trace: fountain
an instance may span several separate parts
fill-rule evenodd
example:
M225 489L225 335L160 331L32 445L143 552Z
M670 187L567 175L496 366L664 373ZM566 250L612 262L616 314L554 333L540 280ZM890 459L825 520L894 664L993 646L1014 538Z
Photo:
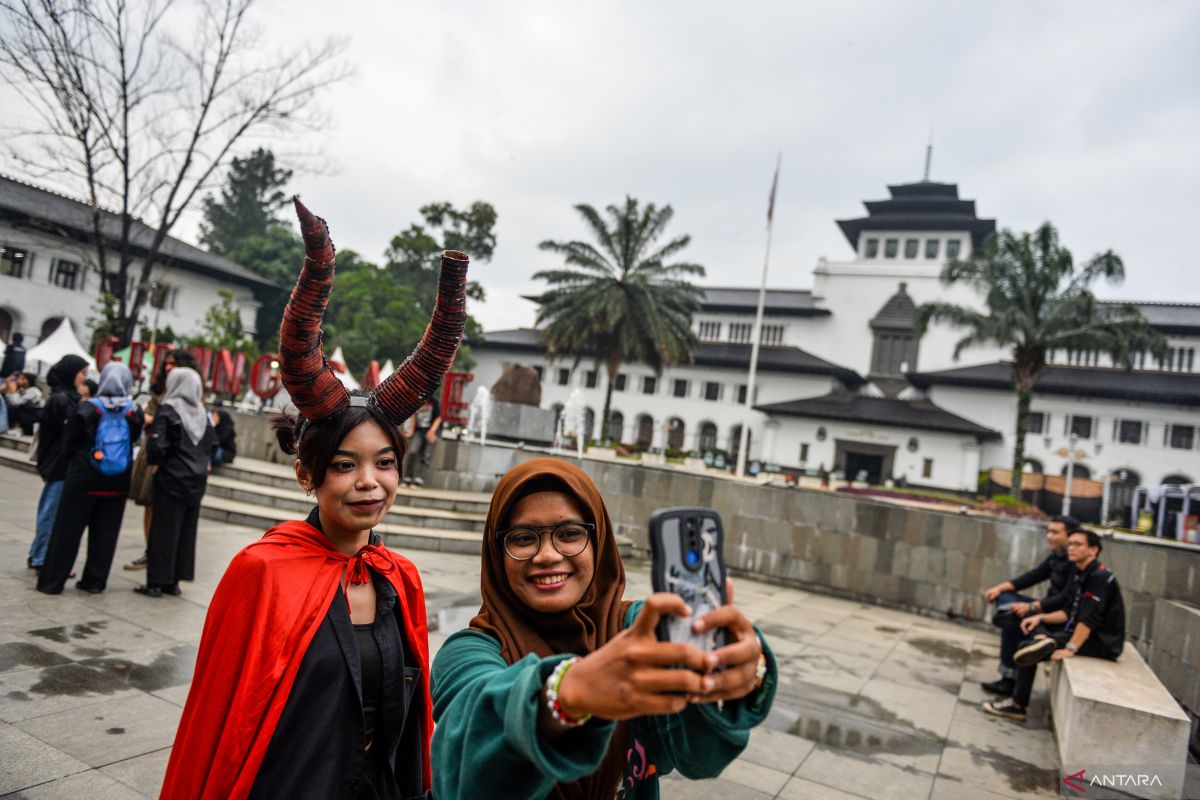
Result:
M586 414L586 406L584 396L581 390L577 387L572 390L564 407L560 419L560 430L562 434L574 434L577 445L578 458L582 459L586 440L586 433L584 429Z
M487 440L488 426L492 410L492 398L488 387L480 385L477 389L469 407L468 436L476 439L486 446Z

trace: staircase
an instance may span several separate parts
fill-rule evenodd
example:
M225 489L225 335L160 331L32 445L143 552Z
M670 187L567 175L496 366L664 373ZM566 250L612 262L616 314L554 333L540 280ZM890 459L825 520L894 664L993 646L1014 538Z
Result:
M401 487L393 506L376 530L383 535L387 544L396 550L415 549L463 553L479 553L483 528L490 499L488 494ZM224 466L210 475L207 492L202 502L201 517L264 530L283 521L304 518L316 503L298 488L293 470L286 466L239 456L234 464ZM0 465L35 473L37 468L29 458L31 438L7 433L0 435Z

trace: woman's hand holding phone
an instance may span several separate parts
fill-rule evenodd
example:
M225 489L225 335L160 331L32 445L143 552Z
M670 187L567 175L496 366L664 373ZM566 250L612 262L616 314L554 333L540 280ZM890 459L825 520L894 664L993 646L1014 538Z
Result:
M721 661L723 651L730 660L740 658L739 642L708 655L692 645L657 641L656 630L659 620L668 615L687 617L692 612L679 596L671 593L656 593L649 596L634 623L596 651L580 659L565 673L558 691L558 699L564 713L576 718L589 714L603 719L623 720L646 715L673 713L683 710L694 697L706 702L718 699L713 692L730 691L729 681L711 672ZM705 615L711 625L720 623L724 616L714 616L733 609L727 606Z
M726 580L727 604L700 617L693 624L693 630L697 633L714 628L725 628L731 643L709 654L717 658L716 668L723 668L713 675L714 687L702 695L692 698L693 702L707 703L722 700L735 700L746 696L756 688L758 683L758 664L762 651L762 645L749 619L733 605L733 580Z

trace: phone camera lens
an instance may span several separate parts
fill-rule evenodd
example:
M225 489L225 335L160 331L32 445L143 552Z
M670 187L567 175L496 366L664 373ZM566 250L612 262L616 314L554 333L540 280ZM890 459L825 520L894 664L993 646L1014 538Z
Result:
M697 566L700 560L700 556L698 552L694 550L688 550L685 556L688 566L693 567Z

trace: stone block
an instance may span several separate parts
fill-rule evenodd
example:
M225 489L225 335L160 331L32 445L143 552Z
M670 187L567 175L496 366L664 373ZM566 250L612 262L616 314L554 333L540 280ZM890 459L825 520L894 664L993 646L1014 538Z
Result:
M1156 783L1138 785L1133 793L1146 798L1178 800L1182 795L1191 722L1134 648L1127 646L1117 661L1080 657L1065 660L1052 667L1050 695L1056 738L1064 775L1085 769L1088 776L1101 776L1119 773L1157 776Z
M881 537L885 532L886 520L888 516L888 509L882 505L871 503L861 503L856 510L854 531L860 535L874 537Z
M876 547L875 562L872 568L874 572L882 576L891 576L893 572L894 562L894 554L898 543L887 539L880 539L876 541Z
M947 515L940 513L927 513L925 519L925 526L923 534L923 543L931 547L941 548L942 544L942 530L947 520Z

